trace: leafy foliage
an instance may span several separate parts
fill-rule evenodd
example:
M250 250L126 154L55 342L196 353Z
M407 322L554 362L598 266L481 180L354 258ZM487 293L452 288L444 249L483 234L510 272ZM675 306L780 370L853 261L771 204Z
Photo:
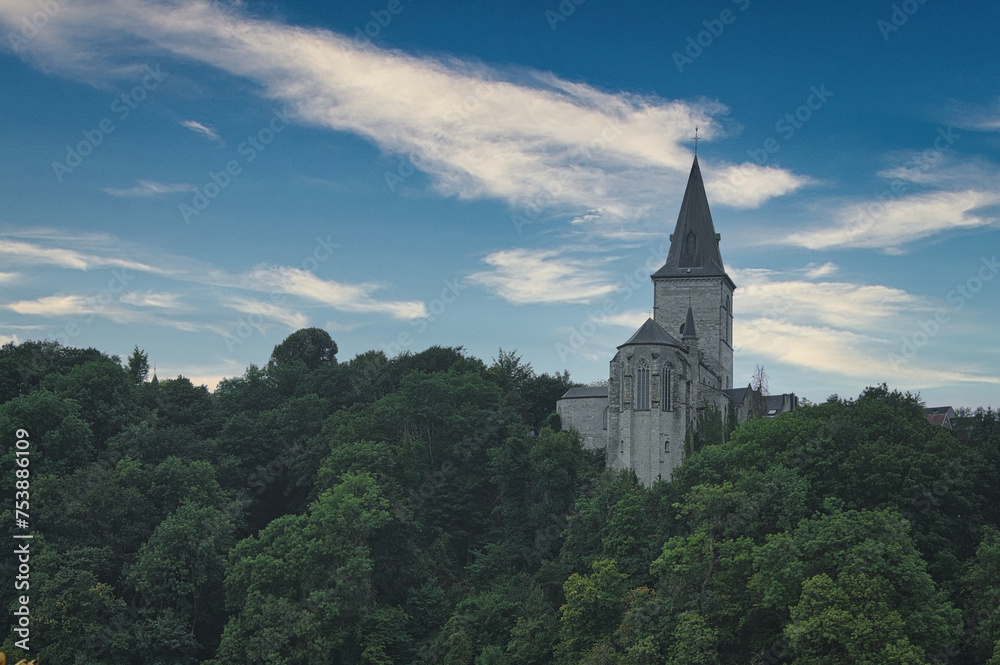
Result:
M1000 415L988 409L961 413L954 433L927 424L918 398L875 385L853 400L836 398L777 417L737 425L712 407L700 408L698 433L685 442L685 462L670 479L646 488L629 472L611 471L551 414L555 400L571 385L568 375L539 375L513 351L501 350L489 365L453 346L389 357L375 350L338 363L336 342L316 328L296 332L276 346L267 363L220 383L213 393L183 377L148 382L148 359L137 345L126 363L93 349L70 349L48 341L0 346L0 428L29 430L31 443L32 615L42 653L22 653L9 635L0 648L12 657L71 663L284 663L522 665L581 663L618 665L784 663L1000 664ZM0 519L12 531L14 476L3 474ZM0 586L3 602L13 610L18 601L11 583ZM11 444L1 452L8 469L16 464Z

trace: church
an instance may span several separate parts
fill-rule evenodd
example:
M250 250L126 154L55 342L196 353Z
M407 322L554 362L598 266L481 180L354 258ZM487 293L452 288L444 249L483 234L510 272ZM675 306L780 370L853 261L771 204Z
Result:
M619 347L611 362L607 386L571 388L558 400L556 410L565 429L576 428L585 448L605 451L607 467L633 470L641 482L649 486L658 479L668 479L685 457L685 438L697 428L699 413L716 406L725 422L741 422L753 417L771 417L796 408L795 394L768 396L751 387L733 389L733 296L737 287L724 268L720 250L720 235L716 234L697 156L695 156L664 266L651 275L654 287L653 318L649 318Z

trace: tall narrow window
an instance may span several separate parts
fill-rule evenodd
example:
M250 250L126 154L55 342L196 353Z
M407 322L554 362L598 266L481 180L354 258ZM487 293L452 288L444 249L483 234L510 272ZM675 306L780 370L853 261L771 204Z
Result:
M610 407L606 407L603 412L603 430L608 430L609 411Z
M672 370L668 367L664 367L661 374L663 383L661 404L664 411L668 411L672 410L672 392L671 388L672 384Z
M625 383L626 383L625 365L622 363L620 370L619 386L620 388L620 397L619 410L624 411L626 395Z
M650 371L648 363L644 360L640 360L637 366L636 377L636 391L635 398L636 404L635 408L638 410L650 410Z

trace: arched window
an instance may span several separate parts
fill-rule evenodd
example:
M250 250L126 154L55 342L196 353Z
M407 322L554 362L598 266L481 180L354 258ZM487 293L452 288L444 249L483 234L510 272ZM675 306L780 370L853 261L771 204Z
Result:
M603 430L608 430L609 412L610 407L606 407L603 412Z
M669 453L669 439L665 439L664 444L664 453Z
M696 235L692 229L686 237L687 251L688 256L693 260L696 256Z
M673 409L672 400L672 369L665 366L661 372L663 384L662 389L661 409L665 411L669 411Z
M650 410L650 371L648 363L644 360L640 360L637 366L636 377L635 408L638 410Z

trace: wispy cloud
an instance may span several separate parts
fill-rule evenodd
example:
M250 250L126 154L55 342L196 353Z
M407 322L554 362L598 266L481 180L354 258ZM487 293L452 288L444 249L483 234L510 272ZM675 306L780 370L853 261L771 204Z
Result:
M160 293L149 291L142 292L134 291L129 291L122 294L118 301L123 303L139 307L148 307L178 311L189 308L184 306L177 294L169 293Z
M373 298L371 294L385 286L375 283L347 284L330 280L324 280L305 270L284 266L259 266L248 274L245 284L249 287L274 293L283 293L299 296L347 312L382 313L400 319L413 319L427 316L426 306L421 301L384 301Z
M98 255L61 247L53 247L6 238L0 238L0 256L4 256L10 261L22 263L55 265L66 269L86 270L96 268L124 268L147 272L159 272L159 270L148 264L119 257Z
M221 139L216 130L197 121L193 120L183 120L178 123L184 127L213 141L217 142L221 142Z
M664 203L658 193L682 188L691 160L688 139L692 126L700 124L707 139L725 133L718 119L728 110L717 102L685 102L603 91L538 71L503 72L455 59L420 57L383 50L325 30L297 27L253 17L239 10L220 12L205 0L179 0L169 3L115 0L93 0L85 5L66 5L46 29L45 38L31 41L29 57L55 69L90 80L106 71L115 73L137 47L148 53L150 47L210 65L260 84L268 97L286 105L295 118L311 125L362 135L390 154L409 155L418 168L429 174L439 193L464 198L496 198L518 208L538 207L592 221L588 228L599 233L614 231L621 220L641 218ZM719 170L716 202L749 208L802 187L808 180L781 168L731 165ZM10 25L32 6L25 0L10 0L0 7L0 19ZM187 128L204 133L202 124L185 120Z
M378 299L374 294L388 285L373 282L355 283L321 279L309 271L293 267L260 265L241 273L233 273L181 256L157 254L144 248L126 247L114 237L92 235L64 237L56 231L45 235L47 245L0 237L0 257L29 266L51 265L76 270L107 268L133 269L169 280L164 284L192 283L211 288L212 297L202 292L210 301L200 303L202 316L220 306L232 308L232 304L257 302L237 293L248 291L269 295L273 298L277 294L295 296L313 304L326 305L343 312L384 314L397 319L421 318L428 314L422 301ZM168 288L164 291L126 289L111 306L95 307L92 296L64 294L6 304L8 308L21 313L43 316L95 314L121 322L134 320L150 310L178 312L198 312L198 305L184 302ZM291 326L301 324L307 318L291 309L270 308L268 317ZM81 251L58 245L71 243L78 246L102 246L102 253ZM145 262L124 258L123 254L151 255L151 260ZM14 273L0 273L0 284L8 274L13 279ZM132 279L126 271L124 280L127 285Z
M794 174L784 169L761 166L754 163L719 165L706 174L706 188L712 201L724 205L740 208L756 208L771 199L796 191L813 182L810 178Z
M849 329L863 330L898 314L903 309L923 308L927 305L919 298L903 290L887 286L828 281L809 281L792 278L773 271L730 269L729 274L739 286L737 311L742 316L756 317L760 316L805 322L809 321Z
M227 307L248 315L259 315L264 321L259 325L264 326L271 322L283 325L293 331L307 327L309 323L308 318L305 314L277 304L248 298L234 297L225 302Z
M736 313L733 335L737 355L785 364L823 374L833 374L861 379L869 383L881 382L889 378L916 388L969 383L1000 383L1000 378L976 370L957 367L951 360L928 355L918 363L893 362L893 354L899 355L900 341L917 328L919 321L932 320L941 303L889 286L838 281L805 281L798 276L829 275L836 271L836 266L828 263L785 272L757 269L729 269L730 274L739 287L734 302Z
M135 324L165 326L186 331L205 330L205 326L180 319L175 316L159 316L127 302L125 297L119 300L103 299L97 296L85 296L77 294L57 294L30 300L21 300L2 306L19 314L51 318L62 318L85 317L89 320L99 317L117 324Z
M1000 205L1000 191L967 190L963 191L937 191L920 193L882 201L875 199L848 205L837 212L832 222L828 226L792 233L783 239L784 243L814 250L832 248L871 248L897 253L905 244L954 229L966 229L995 225L998 220L998 213L987 208Z
M595 261L591 259L586 261L562 256L557 251L516 248L492 253L483 259L493 270L471 274L468 281L486 288L514 304L553 303L585 303L610 293L616 289L614 281L606 274L595 268Z
M808 326L775 319L743 319L734 323L734 340L745 336L749 341L744 349L752 355L823 373L853 377L865 380L870 384L879 383L891 377L894 382L904 383L916 388L967 383L1000 384L1000 377L978 373L958 371L953 368L941 369L930 364L898 365L892 363L887 355L875 355L871 350L877 347L880 339L850 331L823 326Z
M817 279L831 275L836 273L839 269L837 265L831 262L828 262L821 265L813 264L809 264L804 270L805 276L809 279Z
M1000 96L990 104L983 105L957 102L953 102L945 113L947 119L951 124L964 129L975 131L984 131L991 132L1000 131Z
M197 188L193 185L181 183L162 183L145 180L138 180L136 184L130 187L124 188L103 188L105 192L113 196L124 198L133 197L152 197L174 193L195 191Z

